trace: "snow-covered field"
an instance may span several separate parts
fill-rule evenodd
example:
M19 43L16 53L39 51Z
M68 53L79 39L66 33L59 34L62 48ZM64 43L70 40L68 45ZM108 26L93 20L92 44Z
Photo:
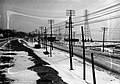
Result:
M51 64L49 65L59 72L59 74L62 78L63 80L69 84L85 84L85 81L83 81L83 66L82 59L79 58L75 56L73 58L73 66L74 70L70 70L69 54L65 52L58 50L54 49L52 53L53 56L52 57L48 57L48 55L44 55L43 52L46 50L44 49L34 49L34 52L41 58L47 62ZM110 75L105 72L101 71L99 71L95 69L96 79L96 84L120 84L120 80L115 78L115 77ZM91 64L87 63L86 66L86 82L91 84L95 84L93 82L92 72L92 69ZM49 47L48 50L49 52Z
M44 49L36 49L32 47L36 44L34 43L28 43L29 46L23 44L33 50L36 55L37 55L43 60L49 63L51 65L46 65L44 66L49 66L53 68L57 71L59 72L59 76L61 77L63 81L69 84L94 84L93 82L92 73L92 69L91 64L87 63L86 66L86 81L83 80L83 66L82 59L79 58L75 56L73 58L73 69L75 70L70 70L70 67L69 54L65 52L55 49L52 52L52 57L47 56L49 55L45 55L42 53L46 50ZM10 51L11 54L12 53L16 53L16 55L10 55L10 57L14 57L14 61L15 63L14 67L11 67L7 69L6 77L16 80L13 82L10 83L12 84L37 84L36 81L36 80L40 79L36 72L26 69L34 65L34 62L29 59L33 59L29 56L28 57L28 53L24 51ZM115 78L115 77L108 74L104 71L99 71L95 69L96 79L96 84L120 84L120 80ZM10 52L3 51L0 52L1 53L9 53ZM48 46L48 51L50 50Z
M10 57L13 57L15 61L14 63L15 63L14 67L11 67L7 69L7 73L5 73L6 75L6 77L16 80L13 82L10 83L12 84L36 84L36 80L40 78L39 77L36 72L29 70L27 68L34 65L34 63L28 59L30 59L30 58L28 55L27 57L28 53L23 51L22 52L20 51L12 51L8 52L5 53L16 53L18 55L10 55ZM6 52L2 52L4 53Z

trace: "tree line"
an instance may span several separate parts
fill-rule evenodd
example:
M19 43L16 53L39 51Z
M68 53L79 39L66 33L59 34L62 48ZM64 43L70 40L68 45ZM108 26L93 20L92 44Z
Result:
M28 33L22 31L18 31L9 29L4 29L0 28L0 38L4 38L15 37L23 38L29 36Z

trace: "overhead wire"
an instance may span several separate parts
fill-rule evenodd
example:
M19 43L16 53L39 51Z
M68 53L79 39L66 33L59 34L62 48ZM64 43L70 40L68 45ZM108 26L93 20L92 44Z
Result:
M97 16L87 19L90 20L95 19L101 17L102 17L109 14L120 11L120 9L117 8L117 10L115 9L116 10L111 9L114 11L111 11L111 10L104 13L105 14L102 13L102 15L99 14L99 16ZM104 11L115 7L120 5L120 3L118 3L116 4L103 9L93 12L87 15L93 15L98 13L104 12ZM65 29L65 25L66 23L65 22L69 20L64 20L66 21L63 21L59 23L53 25L53 29L54 28L64 27ZM103 19L99 20L96 20L88 23L92 24L90 23L95 23L103 21L110 20L110 19ZM76 23L80 23L78 24L74 24L74 26L82 25L84 24L79 22L84 22L84 20L80 20L82 21L73 22ZM72 18L75 19L75 18L80 19L77 17L84 17L84 14L83 16L79 16ZM114 18L118 18L120 16L111 18L112 20ZM65 24L62 24L63 23ZM60 25L61 24L63 25ZM49 27L48 28L49 30Z
M112 33L113 33L115 29L117 29L117 27L118 25L119 26L120 26L120 24L116 25L117 26L116 27L115 26L112 30L111 28L111 31L107 37L109 38Z
M120 3L118 3L116 4L103 9L90 13L89 15L92 15L98 13L102 11L104 11L117 6L120 6Z
M89 24L96 23L108 20L117 19L115 18L120 18L120 15L115 15L117 16L113 16L109 18L100 19L92 21L89 21ZM73 26L75 26L84 25L84 21L80 21L83 22L83 23L74 24ZM66 25L60 25L62 26L58 26L58 27L62 27ZM90 18L90 19L94 19L95 17L94 18ZM120 9L119 10L120 12ZM117 10L116 9L116 11L117 11ZM101 16L102 18L102 15ZM98 17L98 16L97 15L97 17ZM99 17L100 17L100 16L99 15ZM89 20L89 19L88 18L88 20ZM57 28L57 27L56 26L56 28Z
M89 21L89 24L96 23L108 20L117 19L115 18L120 18L120 15L118 15L108 18L100 19L92 21ZM83 24L85 23L81 23L77 24L72 25L74 26L85 25Z
M120 7L119 9L111 11L107 13L97 16L87 19L89 20L96 19L97 18L105 16L113 13L118 12L120 11ZM82 21L73 22L75 23L84 22L86 20L80 20Z
M118 6L120 6L120 3L116 3L118 4L115 4L111 6L104 8L94 12L89 13L88 15L94 15L94 14L102 12L111 8ZM85 15L81 15L83 16L78 16L73 18L73 19L78 18L85 17Z
M119 3L117 4L116 4L112 6L105 8L95 12L93 12L87 15L90 15L101 12L106 10L120 5L120 3ZM88 20L101 17L109 14L112 13L120 11L120 9L117 8L117 10L111 11L111 9L109 13L107 10L108 13L98 16L88 19ZM84 20L76 22L73 23L83 22ZM85 16L81 16L79 17L83 17ZM77 18L76 16L75 18Z

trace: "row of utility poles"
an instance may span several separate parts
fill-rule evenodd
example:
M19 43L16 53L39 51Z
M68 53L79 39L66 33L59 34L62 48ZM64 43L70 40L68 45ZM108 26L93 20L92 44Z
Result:
M46 29L46 26L45 29L44 29L45 31L44 31L44 35L43 35L43 29L44 27L40 27L40 29L39 30L41 30L41 35L40 35L40 31L38 33L39 36L38 36L38 44L40 47L41 48L41 44L42 44L42 46L45 46L46 50L45 52L43 52L44 54L49 55L50 54L50 57L52 57L53 43L55 41L55 37L54 38L52 33L52 26L54 22L54 20L51 19L50 20L48 20L48 22L50 25L51 32L49 37L47 36L47 29ZM50 46L50 53L48 52L48 50L47 50L47 46L48 45L47 42L50 42L49 46ZM43 42L40 42L40 40ZM40 39L41 38L41 39ZM46 46L45 45L46 45Z
M69 47L70 61L70 70L73 70L72 58L73 56L73 48L72 39L73 41L72 36L72 28L73 28L72 24L73 24L72 20L72 16L75 16L75 10L67 10L66 13L67 16L69 16L69 21L68 24L70 25L65 28L69 28L69 38L68 39L69 43Z
M82 25L81 27L82 36L82 40L83 46L82 44L83 50L83 79L86 80L86 65L85 60L86 62L85 58L86 60L85 53L85 44L84 33L84 29ZM95 70L94 67L94 60L93 53L91 53L91 61L92 65L93 79L93 83L96 84ZM103 53L104 51L104 47L105 35L105 31L109 28L103 27L102 26L103 34ZM92 40L91 39L91 41L92 41Z
M50 19L52 20L48 20L48 22L50 25L51 33L49 38L50 44L50 57L52 57L53 44L53 40L52 33L52 26L54 22L54 20Z
M72 24L73 24L72 20L72 16L75 16L75 10L67 10L66 13L67 16L69 16L69 22L66 22L67 25L66 28L69 28L69 38L67 40L69 43L69 49L70 63L70 70L73 70L73 64L72 60L73 54L73 42L78 42L79 40L80 39L76 39L74 38L73 40L72 35L73 37L72 32L72 28L73 28ZM43 40L46 41L41 43L45 45L46 45L46 52L45 50L44 54L50 54L50 57L52 57L53 43L54 42L56 38L54 37L53 36L52 31L53 33L52 28L52 26L54 22L54 20L48 20L49 25L50 23L50 28L51 32L49 37L47 37L46 31L47 33L46 29L47 30L45 26L44 38L43 38L42 38L43 36L40 37L39 35L39 41L40 39L41 38L43 39L41 40L45 39ZM86 62L85 51L85 41L84 36L85 38L84 33L84 29L82 25L81 27L82 36L82 40L83 46L82 44L83 50L83 79L86 80L86 65L85 60ZM94 67L94 60L93 53L91 53L91 60L92 66L93 78L94 84L96 84L95 72ZM104 27L102 28L103 30L103 53L104 51L104 46L105 34L105 30L108 29ZM49 47L50 45L50 53L48 52L47 47L47 41L51 42L50 43ZM43 27L40 27L41 29L41 35L42 35L42 31L43 33L42 28ZM60 32L60 27L59 30ZM40 40L39 43L40 45ZM39 34L40 35L40 31ZM91 40L92 42L92 39Z
M73 42L75 42L80 41L76 39L72 39L72 28L73 28L72 24L73 24L72 20L72 16L76 15L75 14L75 11L73 10L67 10L67 16L69 16L69 20L68 24L69 22L69 27L65 27L68 28L69 28L69 39L68 37L69 43L69 47L70 61L70 70L73 70L72 58L73 56ZM85 44L84 39L85 41L84 37L84 33L83 26L81 27L82 35L83 49L83 79L86 80L86 65L85 67L86 63L85 65L85 58L86 60L85 55L85 46L84 42ZM94 67L94 60L93 53L91 53L91 57L92 61L91 59L92 64L93 78L93 80L94 84L96 84L95 70Z
M85 49L85 45L84 32L83 26L81 26L82 37L82 41L83 45L82 44L83 50L83 80L86 80L86 62ZM93 84L96 84L96 78L95 74L94 61L93 53L91 53L91 59L92 67L93 79Z

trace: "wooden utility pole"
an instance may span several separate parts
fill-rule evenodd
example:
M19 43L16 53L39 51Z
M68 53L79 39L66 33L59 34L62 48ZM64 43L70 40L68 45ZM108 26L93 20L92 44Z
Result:
M39 31L40 30L41 31L40 38L42 46L43 48L43 30L42 32L43 28L44 27L40 27Z
M47 36L46 32L47 34L46 30L47 30L45 26L44 38L45 44L44 42L46 50L47 51L43 52L44 54L50 56L48 55L49 53L47 50Z
M86 72L85 59L85 48L84 39L84 35L83 26L81 26L82 36L82 40L83 46L82 44L83 50L83 79L86 80Z
M93 83L96 84L96 80L95 73L94 64L94 60L93 53L91 53L92 66L93 78Z
M71 34L72 33L72 28L71 28L71 15L69 16L69 48L70 50L69 50L70 51L70 70L73 70L72 58L73 56L72 56L72 41L71 40L72 40L72 37L71 36L73 36ZM70 12L71 13L71 12ZM71 36L70 36L71 35Z
M36 30L38 31L38 44L39 46L41 42L40 39L40 30Z
M104 51L104 47L105 35L105 31L109 28L103 27L101 27L103 31L103 53Z
M54 21L55 20L48 20L48 21L50 25L51 32L50 37L51 37L50 46L50 57L52 57L53 44L52 41L53 43L52 34L52 25Z
M59 45L60 43L60 39L61 41L60 37L61 39L60 28L59 26Z
M75 16L75 10L66 10L66 15L69 16L69 48L70 60L70 70L73 70L72 58L73 56L73 51L72 38L72 23L73 25L72 20L72 16Z
M46 26L45 29L45 42L46 48L46 52L48 52L47 49L47 37L46 30Z

